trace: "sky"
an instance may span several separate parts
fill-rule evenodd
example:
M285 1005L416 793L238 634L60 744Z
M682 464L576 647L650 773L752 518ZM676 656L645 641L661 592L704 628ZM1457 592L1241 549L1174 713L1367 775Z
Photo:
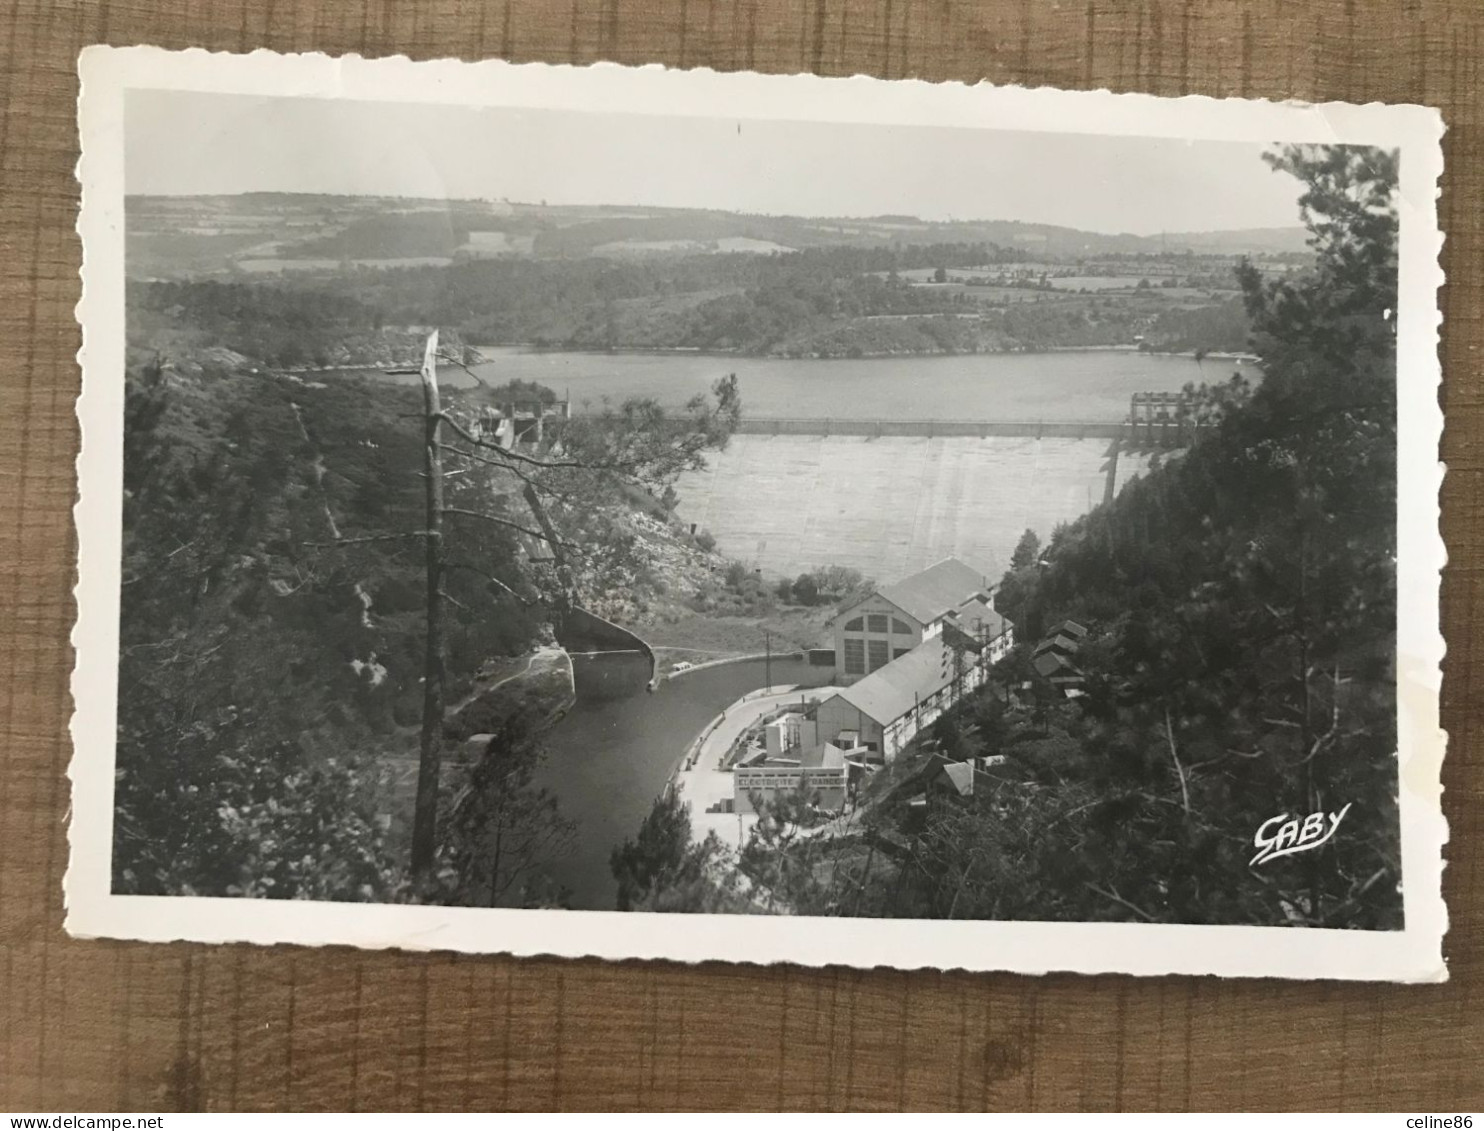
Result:
M273 191L442 198L485 198L525 202L696 207L779 215L850 217L898 214L933 220L1004 220L1056 224L1091 231L1132 234L1298 226L1299 183L1261 162L1262 146L1243 143L965 129L649 116L131 90L125 106L125 175L128 194L197 195Z

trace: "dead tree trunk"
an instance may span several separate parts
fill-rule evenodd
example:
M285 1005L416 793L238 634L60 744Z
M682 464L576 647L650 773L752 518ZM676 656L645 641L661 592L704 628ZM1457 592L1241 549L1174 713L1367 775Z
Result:
M444 721L444 672L441 581L443 568L442 524L443 510L443 477L440 437L441 410L437 380L436 360L438 337L436 329L428 338L421 374L424 403L425 441L424 466L427 520L425 539L426 559L426 650L424 670L424 701L411 853L411 873L415 885L421 887L431 880L436 850L436 823Z

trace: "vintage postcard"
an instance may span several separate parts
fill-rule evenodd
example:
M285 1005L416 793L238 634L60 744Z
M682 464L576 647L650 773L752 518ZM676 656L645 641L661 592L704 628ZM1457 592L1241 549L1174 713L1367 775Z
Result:
M68 930L80 936L872 966L1432 981L1443 979L1439 580L1439 115L1418 106L1288 104L798 76L94 48L81 57L82 429Z

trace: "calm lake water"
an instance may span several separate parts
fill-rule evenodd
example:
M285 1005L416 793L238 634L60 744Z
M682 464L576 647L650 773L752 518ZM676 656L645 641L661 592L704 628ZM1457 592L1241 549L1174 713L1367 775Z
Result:
M642 690L617 698L581 694L574 708L544 737L550 755L538 779L558 796L562 813L578 825L574 851L548 870L556 881L572 890L574 909L615 910L616 887L608 863L612 849L635 834L681 757L706 724L742 695L768 684L818 685L829 681L834 669L809 666L803 659L774 659L768 668L762 660L746 661L698 670L664 682L653 695ZM630 652L593 660L587 663L632 669L631 678L610 681L616 685L642 688L649 676L648 661Z
M483 347L489 362L475 368L484 379L497 384L513 379L539 382L572 399L575 410L636 396L651 397L670 407L708 391L715 379L736 372L746 414L765 417L1116 421L1124 418L1133 392L1177 391L1187 383L1226 381L1238 364L1233 361L1144 354L1130 349L863 359L789 359L673 353L583 353ZM470 379L452 370L443 377L451 384L468 384Z

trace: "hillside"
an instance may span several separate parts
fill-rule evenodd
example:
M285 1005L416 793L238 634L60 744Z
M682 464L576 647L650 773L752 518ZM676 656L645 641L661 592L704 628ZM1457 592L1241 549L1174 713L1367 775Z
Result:
M234 262L251 271L270 271L303 263L504 257L568 258L595 255L615 257L684 255L698 252L759 254L827 247L884 248L931 244L994 244L1022 259L1072 260L1110 256L1224 255L1303 255L1307 252L1302 228L1136 235L1092 232L1053 225L996 220L927 221L907 216L845 217L797 217L630 205L564 206L507 202L253 193L235 197L127 197L129 270L133 277L162 277L222 270Z
M472 259L447 265L130 282L130 338L153 349L218 344L283 367L386 362L404 350L415 357L416 336L431 324L451 327L473 344L592 350L678 350L797 357L855 357L996 352L1110 346L1229 351L1244 348L1247 332L1245 312L1235 298L1234 262L1228 258L1109 259L1072 265L1024 264L1003 247L983 243L814 248L794 253L530 259L517 257ZM1291 264L1265 261L1264 270L1281 277Z
M484 201L248 194L238 197L130 197L126 205L131 332L153 349L175 348L181 324L194 331L186 346L223 346L285 367L390 363L431 324L456 329L469 343L587 350L686 350L794 357L874 357L1125 346L1184 351L1244 350L1248 326L1235 289L1234 266L1246 255L1273 278L1296 272L1313 258L1298 233L1280 229L1142 237L1000 221L933 222L894 216L835 219L639 207L564 207Z
M405 896L409 766L415 771L424 700L427 577L421 531L427 528L418 388L339 375L323 380L271 368L263 358L184 341L211 336L200 323L183 325L168 358L141 350L127 374L115 884L123 892L364 899ZM609 490L600 475L561 485L573 501L552 502L551 519L583 551L568 580L554 567L523 498L526 477L472 462L446 479L441 593L449 611L443 631L447 705L444 734L462 769L444 774L444 803L452 805L461 780L481 781L490 758L509 753L527 785L498 772L528 814L547 814L549 800L527 784L539 760L538 721L563 709L561 688L548 679L472 712L466 702L512 661L548 644L570 598L610 615L658 615L714 588L721 561L683 538L642 496ZM687 437L684 424L640 411L642 426L619 436L630 447L652 432L660 460ZM510 726L510 747L483 757L466 752L471 730L500 733ZM484 889L451 881L426 897L460 901ZM451 840L440 845L452 867L463 868L474 849ZM607 444L602 426L589 424L584 443ZM448 412L469 413L453 395Z

